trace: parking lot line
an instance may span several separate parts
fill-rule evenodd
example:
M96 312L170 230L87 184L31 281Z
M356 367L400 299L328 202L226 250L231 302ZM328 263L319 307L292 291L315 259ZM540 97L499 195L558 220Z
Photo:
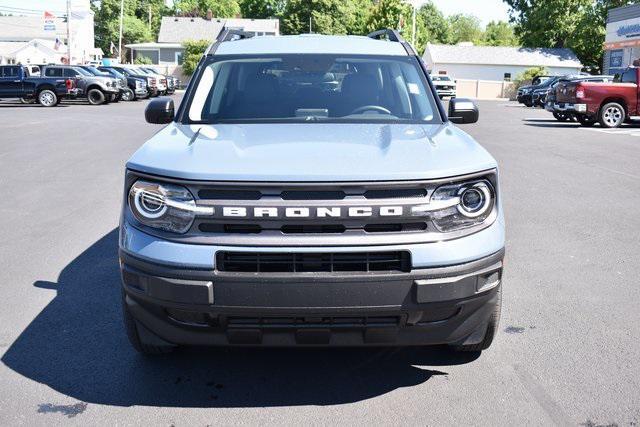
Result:
M640 129L628 129L624 128L620 129L610 129L594 128L590 128L580 127L580 129L587 131L604 133L608 134L627 135L636 136L640 136Z

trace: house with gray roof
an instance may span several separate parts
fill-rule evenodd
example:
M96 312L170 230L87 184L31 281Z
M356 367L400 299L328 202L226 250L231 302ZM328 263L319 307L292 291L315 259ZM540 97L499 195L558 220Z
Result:
M130 57L134 60L141 56L149 58L153 64L161 65L169 67L181 65L184 51L183 43L190 40L215 40L223 29L236 29L248 32L258 36L267 35L279 36L279 19L267 19L215 18L210 16L206 18L194 17L162 17L158 38L158 42L128 44L124 46L132 51Z
M583 66L573 51L565 48L535 48L513 47L473 46L473 44L467 43L456 45L441 45L428 43L423 58L428 68L432 74L448 75L456 79L463 79L489 81L511 81L520 73L532 67L545 67L551 75L579 74Z

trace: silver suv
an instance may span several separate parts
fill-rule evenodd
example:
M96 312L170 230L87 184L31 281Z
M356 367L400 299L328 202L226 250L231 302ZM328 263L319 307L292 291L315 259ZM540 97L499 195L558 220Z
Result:
M201 59L177 112L170 97L155 99L146 107L147 122L168 124L133 155L127 163L119 242L125 324L131 344L143 353L162 353L182 345L310 346L448 345L459 351L480 351L490 346L499 321L505 236L496 160L467 134L452 123L473 123L479 118L476 106L470 100L452 99L447 114L419 56L394 30L380 30L366 37L309 35L253 38L232 30L224 32Z

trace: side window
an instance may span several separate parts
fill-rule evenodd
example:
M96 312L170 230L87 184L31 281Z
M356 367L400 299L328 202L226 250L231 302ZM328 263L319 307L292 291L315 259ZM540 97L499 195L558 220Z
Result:
M50 77L62 77L63 75L63 70L60 68L47 68L45 71L45 76Z
M622 83L637 83L636 76L636 69L632 68L630 68L623 73L621 80Z
M74 77L79 75L80 74L76 71L72 69L64 69L64 77Z
M16 78L19 76L20 72L19 73L20 67L14 66L10 66L8 67L3 67L4 72L0 72L0 76L2 77L9 78Z

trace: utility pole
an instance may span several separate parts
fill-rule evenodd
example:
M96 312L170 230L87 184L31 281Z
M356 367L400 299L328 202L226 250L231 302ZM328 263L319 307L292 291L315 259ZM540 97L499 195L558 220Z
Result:
M120 11L119 33L119 48L118 52L119 56L119 60L122 61L122 45L123 25L123 16L124 0L121 0Z
M150 30L151 28L151 21L152 17L151 4L149 4L148 7L148 24Z
M68 65L71 65L71 30L70 26L71 16L71 5L70 0L67 0L67 49L68 61Z
M312 17L310 14L309 21L309 33L311 34L313 33L312 28Z
M415 48L416 38L416 5L414 2L412 5L413 12L412 15L412 44Z

